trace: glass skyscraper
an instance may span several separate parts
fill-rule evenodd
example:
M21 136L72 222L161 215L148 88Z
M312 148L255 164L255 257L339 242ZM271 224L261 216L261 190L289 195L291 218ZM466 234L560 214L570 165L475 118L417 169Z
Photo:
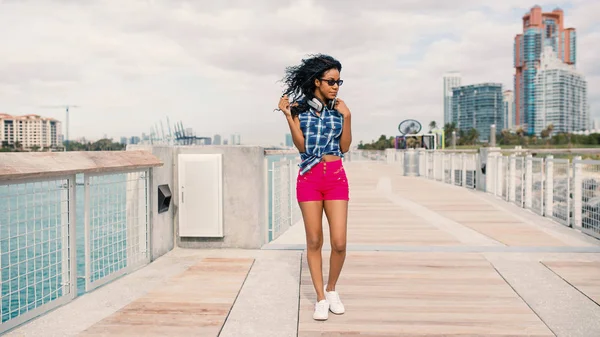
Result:
M540 65L542 51L546 47L551 47L563 62L572 65L576 64L576 33L574 28L564 28L564 12L560 9L556 9L549 13L543 13L539 6L535 6L523 18L523 33L516 36L514 43L514 65L516 70L514 79L515 109L516 124L523 126L527 134L534 134L536 117L535 102L535 81L538 69Z
M504 107L502 85L498 83L484 83L457 87L453 89L452 106L452 118L456 123L457 129L467 132L472 128L476 129L479 134L479 140L486 142L490 140L490 131L491 125L496 125L496 131L500 132L504 124Z
M590 117L587 99L587 82L582 74L578 73L573 66L562 62L550 46L547 46L542 54L541 63L535 79L535 107L536 115L534 126L534 134L539 136L544 128L551 124L554 128L554 133L569 133L588 130L590 126Z
M444 125L448 124L453 122L452 117L452 101L453 91L452 89L461 85L461 73L456 71L452 71L445 74L443 78L444 82L443 84L444 96Z
M515 109L514 92L511 90L505 90L503 94L504 114L504 122L503 129L513 130L515 123Z

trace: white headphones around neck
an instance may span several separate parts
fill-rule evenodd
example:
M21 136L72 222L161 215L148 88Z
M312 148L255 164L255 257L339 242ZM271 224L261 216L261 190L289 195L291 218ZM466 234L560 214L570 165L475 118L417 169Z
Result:
M323 103L317 98L315 97L307 101L307 104L318 112L322 112L324 107ZM327 108L331 110L335 107L336 100L335 97L332 101L331 99L327 105Z

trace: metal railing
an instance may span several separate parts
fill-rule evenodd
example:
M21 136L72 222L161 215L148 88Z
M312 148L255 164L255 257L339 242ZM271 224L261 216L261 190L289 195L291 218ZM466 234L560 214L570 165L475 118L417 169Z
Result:
M397 151L392 149L385 152L387 163L396 165L395 158L403 158L403 169L412 169L405 163L424 163L427 169L414 171L420 176L458 186L481 190L495 195L500 198L567 226L577 228L593 237L600 238L600 160L582 160L580 156L573 159L556 159L547 151L543 151L546 157L534 157L521 149L502 152L514 152L507 157L498 151L490 153L485 156L469 152L414 150L406 151ZM573 153L571 148L569 153Z
M148 205L149 199L148 170L115 174L92 174L84 176L85 263L86 269L85 287L86 291L90 291L130 271L148 263L150 257L148 253L149 233L148 226L149 222Z
M267 171L267 191L268 195L267 202L268 206L267 243L276 239L302 218L301 212L296 197L296 188L299 159L297 152L289 151L290 152L272 153L266 153L265 160Z
M65 175L41 171L43 178L13 177L4 174L0 179L0 334L9 330L70 301L78 296L148 263L150 259L149 249L149 185L150 167L122 170L111 168L110 173L96 173L103 169L99 167L96 171L71 170L71 174Z
M545 187L548 192L546 194L545 211L545 215L562 224L566 225L570 225L571 209L570 180L571 166L568 159L555 159L551 156L546 158L546 183Z
M77 274L75 250L76 242L75 219L75 176L63 176L45 180L32 180L7 183L0 181L0 284L1 288L0 325L0 334L36 316L53 309L73 299L76 295Z
M573 183L574 215L575 225L580 226L583 232L600 238L600 161L594 160L582 160L580 156L573 160Z

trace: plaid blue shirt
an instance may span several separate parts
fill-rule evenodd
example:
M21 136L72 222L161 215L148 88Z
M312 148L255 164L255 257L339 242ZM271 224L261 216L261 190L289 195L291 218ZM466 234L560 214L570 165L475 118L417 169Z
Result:
M319 117L311 107L308 111L299 114L300 127L305 139L305 153L300 153L301 159L299 166L301 170L300 173L302 175L319 163L324 155L335 155L343 158L343 154L340 148L340 140L344 120L342 115L335 109L331 110L325 107Z

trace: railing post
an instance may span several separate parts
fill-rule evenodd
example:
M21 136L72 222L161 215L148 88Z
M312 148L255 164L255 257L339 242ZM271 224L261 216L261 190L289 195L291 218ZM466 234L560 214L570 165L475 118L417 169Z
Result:
M264 170L263 175L265 187L264 185L264 193L263 197L265 201L264 203L265 207L264 211L266 221L266 225L264 233L265 237L265 242L268 243L270 242L269 230L270 224L269 218L271 217L269 210L269 195L271 191L269 189L269 172L270 170L268 157L269 156L265 155L263 160Z
M511 154L509 158L509 173L508 196L510 202L515 202L516 200L516 194L515 190L516 188L515 184L516 176L516 156L515 154Z
M446 155L445 153L441 153L440 156L441 157L440 160L441 164L440 166L441 168L439 173L440 175L440 180L441 182L445 182L446 178Z
M450 183L451 185L455 185L455 166L456 166L455 162L455 158L456 154L454 153L451 154L450 167Z
M404 175L405 169L404 165L405 161L405 151L403 150L399 151L396 151L395 158L396 156L396 161L398 162L397 166L400 170L400 174Z
M91 232L90 227L91 214L90 207L90 176L84 173L84 208L83 206L84 214L84 264L85 286L85 290L88 291L91 289L91 282L93 281L91 263L91 247L90 236Z
M502 155L500 155L496 157L496 171L495 169L496 175L496 180L495 195L498 196L502 196L502 190L503 188L502 179L504 171L502 165L503 159Z
M497 172L495 167L497 163L497 161L495 157L495 153L488 151L486 161L486 178L485 191L489 193L495 194L496 180L496 176Z
M582 186L582 166L581 162L582 158L581 156L577 156L573 158L573 222L574 220L573 226L580 229L582 226L582 199L583 195Z
M435 180L436 175L437 161L436 162L437 155L436 151L432 151L430 155L431 155L431 174L430 178L431 180Z
M461 178L463 187L467 187L466 179L467 167L467 154L463 153L462 154L462 164L461 173L462 177Z
M545 211L544 215L547 217L553 217L553 200L554 189L553 184L554 180L553 173L553 168L554 164L553 159L553 155L547 155L545 163L545 172L546 170L545 179L545 189L544 187L545 195L544 193L545 201L545 208L544 206ZM568 194L566 197L569 198Z
M525 160L525 166L526 166L524 186L525 187L524 196L524 200L525 208L531 209L532 205L532 189L533 185L532 176L533 178L532 169L532 165L533 163L531 154L528 154Z
M72 175L68 181L69 191L68 207L69 225L68 231L69 233L69 255L70 259L69 272L69 281L70 298L73 299L77 296L77 238L76 229L77 225L76 202L77 198L76 193L76 175ZM86 237L90 234L87 233L83 233ZM62 273L66 273L64 269Z
M428 152L424 152L424 163L425 171L424 176L427 178L429 178L429 165L430 167L429 161L430 153Z
M273 240L274 239L275 227L275 165L276 167L275 161L272 161L271 166L271 220L271 224L269 230L269 241Z

